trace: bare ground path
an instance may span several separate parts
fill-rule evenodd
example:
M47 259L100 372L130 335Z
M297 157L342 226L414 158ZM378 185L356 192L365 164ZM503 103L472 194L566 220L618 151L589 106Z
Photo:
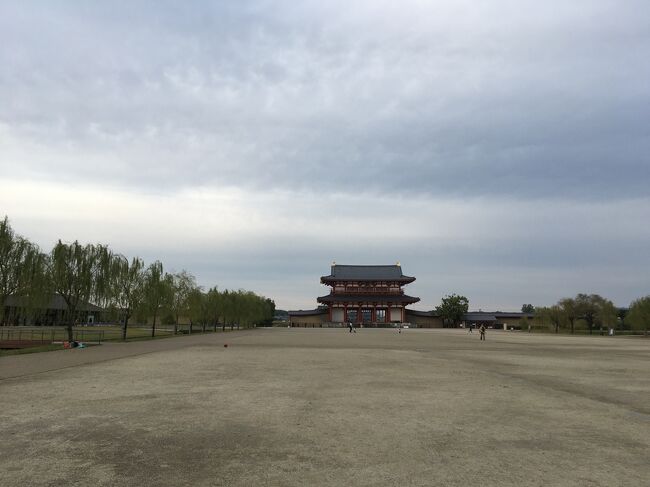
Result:
M88 348L83 362L56 368L56 363L32 365L31 374L0 380L0 485L189 486L303 486L307 485L414 486L647 486L650 475L650 340L600 337L574 337L491 332L486 342L458 330L408 330L399 336L394 330L361 330L356 334L326 329L276 329L125 344L104 356ZM61 353L57 352L5 358L32 360ZM2 360L0 371L10 362Z
M230 338L249 331L241 331L209 333L159 338L161 339L124 342L106 342L100 346L96 346L80 349L71 349L30 354L0 357L0 380L36 374L51 371L140 355L149 353L160 352L193 346L203 343L223 342Z

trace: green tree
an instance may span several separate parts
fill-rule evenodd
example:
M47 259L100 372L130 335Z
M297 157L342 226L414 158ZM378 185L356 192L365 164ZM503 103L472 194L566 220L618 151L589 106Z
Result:
M75 241L70 244L62 243L60 239L51 252L49 273L53 289L57 293L63 298L66 304L66 323L69 342L73 340L73 327L77 319L77 313L80 305L87 304L94 291L95 277L98 265L98 258L101 252L97 247L89 244L84 246Z
M114 293L116 306L122 317L122 339L126 341L129 320L135 311L141 306L144 296L144 262L139 258L135 257L129 262L128 258L121 255L116 255L114 259Z
M535 307L531 304L523 304L521 308L522 313L531 313L531 314L535 312Z
M142 308L147 316L151 316L153 320L152 323L151 336L155 337L156 326L158 316L163 308L169 303L172 291L169 280L164 279L163 264L157 260L147 268L144 278L143 295Z
M47 309L52 297L51 285L48 272L49 263L49 259L48 255L41 252L36 246L32 246L27 253L22 270L22 279L24 283L21 290L21 294L23 298L24 308L23 312L25 317L42 324L43 312Z
M232 293L227 289L221 294L221 305L223 321L222 322L222 331L224 331L227 324L232 321L234 312Z
M594 326L602 326L615 323L616 319L616 309L612 302L596 294L578 294L575 299L577 309L580 316L587 324L590 334L592 334Z
M625 308L617 308L617 316L620 330L624 330L625 328L625 322L629 309Z
M558 333L560 327L563 322L564 318L564 314L562 308L558 305L554 305L550 307L537 307L535 310L535 320L540 323L545 325L548 324L552 325L554 327L555 333Z
M578 306L575 299L571 298L563 298L558 303L564 317L570 326L571 334L575 333L574 332L575 326L575 321L579 318L579 313Z
M179 322L181 316L187 316L188 312L188 298L192 290L196 288L196 282L194 276L193 276L184 270L181 272L169 275L169 280L171 292L170 299L170 310L174 317L174 333L177 334Z
M34 254L38 254L38 249L26 239L15 234L10 224L7 215L0 223L0 305L2 308L2 315L0 319L2 325L6 324L6 312L5 303L8 297L12 295L23 297L27 294L27 287L29 286L28 273L26 273L26 268L27 262Z
M222 307L223 297L216 286L208 290L206 298L207 302L207 312L209 317L209 321L212 325L215 332L219 323L219 320L222 316Z
M466 297L454 294L443 297L440 305L436 307L436 311L443 319L444 326L458 327L468 310L469 301Z
M628 314L627 312L626 320L632 325L633 329L640 330L645 330L646 336L650 327L650 295L638 299L632 302Z
M205 327L208 317L208 304L206 295L199 287L195 287L190 290L187 299L188 316L190 321L190 333L192 333L194 323L199 324L202 328L202 332L205 332Z

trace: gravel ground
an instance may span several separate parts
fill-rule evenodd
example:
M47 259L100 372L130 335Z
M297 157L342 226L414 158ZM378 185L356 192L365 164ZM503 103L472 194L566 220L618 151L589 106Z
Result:
M461 330L360 330L355 335L341 329L275 329L104 346L91 349L5 357L0 362L0 486L271 486L343 485L348 486L650 486L650 339L556 336L490 331L485 343Z

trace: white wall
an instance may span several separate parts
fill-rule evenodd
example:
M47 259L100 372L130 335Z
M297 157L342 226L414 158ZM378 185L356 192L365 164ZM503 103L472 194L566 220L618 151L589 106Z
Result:
M402 312L402 308L398 308L395 307L391 308L391 316L390 321L401 321L402 317L401 310Z
M344 310L341 308L333 308L332 313L332 321L335 322L343 322L344 318Z

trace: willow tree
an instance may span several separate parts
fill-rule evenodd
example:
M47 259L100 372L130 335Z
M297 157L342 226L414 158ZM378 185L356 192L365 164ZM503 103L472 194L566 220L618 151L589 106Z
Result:
M17 295L23 297L25 294L25 289L28 284L25 274L25 267L26 261L31 253L35 252L35 246L21 236L16 235L11 226L6 215L0 223L0 305L2 308L2 315L0 319L2 325L6 324L6 312L5 303L8 297L12 295Z
M564 315L562 310L559 305L554 305L550 307L539 307L535 308L535 319L540 323L545 325L549 323L553 325L555 333L559 333L559 328L564 320Z
M118 261L116 255L106 246L97 246L95 251L96 255L96 265L94 278L93 297L95 304L105 309L109 309L114 306L115 296L115 280L118 269L116 265Z
M33 321L37 316L42 316L43 311L47 309L51 301L52 296L50 279L48 270L49 264L49 256L41 252L36 246L32 246L26 255L21 274L24 285L21 290L21 294L24 298L24 312L26 317L31 317Z
M66 324L69 341L73 341L73 327L77 319L77 314L80 306L86 306L94 291L95 279L100 255L104 251L104 247L91 245L81 245L77 240L70 244L62 243L60 239L52 250L50 256L49 273L53 290L61 296L66 304Z
M194 276L193 276L184 270L182 272L167 275L171 286L171 293L169 307L174 317L174 333L177 333L180 317L188 313L188 298L192 290L196 288L196 282Z
M151 336L155 338L156 325L157 319L161 309L169 302L171 293L171 288L169 280L164 279L163 265L159 260L149 265L145 273L144 279L144 283L142 307L146 313L147 317L152 316L152 323Z
M646 334L650 328L650 295L638 299L632 302L626 318L634 329L645 330Z
M209 320L213 327L213 331L216 332L219 320L222 316L222 305L223 299L221 294L216 286L209 289L206 295L206 303Z
M135 257L130 261L124 256L119 255L114 257L114 290L115 302L123 318L122 325L122 339L126 341L127 335L128 323L135 310L139 308L143 300L144 292L144 262L139 258Z
M227 289L221 294L221 304L222 326L222 331L225 331L226 325L228 324L229 320L232 321L232 317L234 313L234 305L232 297L232 293Z
M562 312L564 319L569 322L571 333L572 335L574 333L575 323L579 316L579 312L577 304L575 299L571 298L564 298L559 301L558 305Z
M190 333L192 333L194 323L201 325L202 331L204 334L206 325L209 319L209 315L208 300L207 295L198 287L194 287L188 295L187 302L188 315L190 322Z

